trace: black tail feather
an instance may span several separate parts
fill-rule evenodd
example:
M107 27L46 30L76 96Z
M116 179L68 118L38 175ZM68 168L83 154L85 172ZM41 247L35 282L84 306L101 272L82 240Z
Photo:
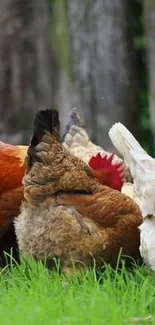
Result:
M67 125L66 124L66 129L64 134L62 138L62 141L66 140L65 139L66 134L69 132L70 128L74 125L78 126L82 128L86 128L85 127L84 119L83 118L77 110L76 108L73 108L69 115L69 121Z
M32 137L28 151L28 155L26 161L26 168L29 169L31 168L33 164L37 159L38 162L38 158L36 155L36 146L41 142L45 132L48 132L60 139L60 129L59 112L55 109L48 109L44 110L40 110L36 115L34 122L34 130L33 137Z
M55 109L45 109L47 110L42 110L37 113L34 122L34 133L37 139L38 143L40 142L42 138L46 131L50 132L51 134L55 133L59 133L60 131L59 112ZM32 140L31 143L32 145Z

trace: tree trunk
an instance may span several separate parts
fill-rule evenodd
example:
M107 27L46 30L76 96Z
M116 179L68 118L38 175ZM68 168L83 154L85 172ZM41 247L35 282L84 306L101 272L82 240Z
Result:
M133 46L133 26L132 6L130 1L126 0L88 0L84 1L66 0L66 7L68 18L68 23L70 34L70 51L72 62L72 74L74 89L73 107L75 106L84 113L88 128L88 132L94 140L108 150L114 150L108 136L108 131L114 122L119 121L123 122L134 134L136 129L137 123L138 102L137 101L137 77L135 59L135 52Z
M154 141L154 156L155 154L155 4L154 0L145 0L144 3L144 17L145 27L146 39L147 55L149 82L149 105L150 113L151 125Z
M70 75L71 63L70 65L69 51L68 28L66 16L65 5L64 0L57 0L52 2L52 9L51 13L52 21L51 36L52 42L53 64L53 71L54 69L53 78L53 97L54 105L59 109L61 124L61 136L64 133L66 125L68 122L69 114L72 107L72 85Z
M48 0L41 1L39 0L0 0L0 10L1 14L0 19L0 101L0 118L1 122L0 126L1 140L11 142L27 142L30 136L29 133L32 126L33 117L37 110L46 108L51 105L52 95L51 64L49 34L49 13ZM21 135L22 131L25 131L24 140ZM16 135L17 130L18 134Z

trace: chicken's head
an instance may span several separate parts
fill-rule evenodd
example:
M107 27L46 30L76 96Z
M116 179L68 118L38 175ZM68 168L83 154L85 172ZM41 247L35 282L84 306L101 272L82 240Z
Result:
M114 154L112 154L108 157L106 154L103 158L99 152L96 156L91 157L90 162L89 160L89 165L92 169L92 173L95 178L101 183L110 187L117 190L121 191L124 181L124 166L123 162L116 163L112 164L112 159L113 161Z

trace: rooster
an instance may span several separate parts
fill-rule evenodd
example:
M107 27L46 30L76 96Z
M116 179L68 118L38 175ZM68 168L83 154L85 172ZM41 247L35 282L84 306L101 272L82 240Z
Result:
M18 215L20 210L20 205L23 198L23 192L22 179L24 175L25 169L24 165L24 161L28 147L22 146L15 146L0 142L0 203L0 247L1 245L0 254L0 266L4 266L6 261L4 256L3 251L10 253L11 247L15 248L17 247L16 238L14 233L13 222L14 217Z
M59 115L57 110L48 110L38 112L34 122L34 133L27 153L26 162L26 173L23 179L25 202L22 203L20 215L15 220L15 229L20 250L26 255L32 255L37 259L43 259L46 257L48 261L55 256L60 258L62 270L65 274L73 271L74 267L79 270L84 267L92 267L95 261L97 267L103 266L105 262L109 263L114 266L117 260L120 249L122 248L122 253L136 259L139 254L139 232L138 227L142 221L140 210L137 204L118 190L103 185L105 177L102 177L102 161L98 156L95 161L96 163L95 176L93 169L84 162L67 151L62 145L60 138L60 128ZM120 165L120 177L122 183L122 170ZM116 168L115 172L118 179L118 169ZM99 174L96 174L97 168L97 164L99 164L98 169ZM90 165L94 163L94 158Z
M120 123L115 123L109 131L109 135L114 145L124 158L125 161L128 167L129 166L134 183L133 184L134 196L139 198L139 205L142 213L143 221L139 228L140 230L140 252L145 261L152 269L155 273L155 193L155 159L148 155L146 151L142 147L125 126Z

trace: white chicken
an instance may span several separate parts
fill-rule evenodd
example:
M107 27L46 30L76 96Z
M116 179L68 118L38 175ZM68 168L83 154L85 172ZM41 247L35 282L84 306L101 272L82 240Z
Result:
M86 131L85 127L85 123L83 118L76 108L73 108L69 116L69 121L66 127L66 131L63 137L62 142L63 140L63 145L65 148L67 150L72 154L81 159L85 162L88 163L91 157L95 156L99 153L103 156L107 155L108 157L111 156L111 153L106 151L102 148L91 141ZM125 167L125 182L127 182L131 183L132 181L131 175L129 169ZM115 154L112 161L114 163L121 162L122 160ZM128 184L127 189L132 199L132 188L131 184ZM126 194L126 188L123 188L124 193Z
M109 132L110 139L118 151L120 152L124 159L126 164L129 168L133 179L133 187L134 193L139 199L139 206L140 206L143 218L143 223L139 226L140 232L140 253L144 260L151 268L155 273L155 159L148 155L146 151L142 148L138 142L125 126L120 123L115 123L112 127Z

